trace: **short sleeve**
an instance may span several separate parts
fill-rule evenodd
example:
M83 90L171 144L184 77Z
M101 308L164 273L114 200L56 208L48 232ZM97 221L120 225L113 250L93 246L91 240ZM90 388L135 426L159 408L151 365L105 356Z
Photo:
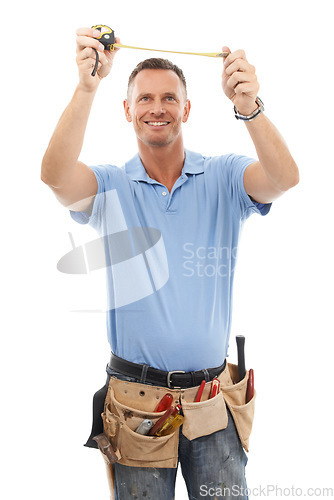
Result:
M222 157L223 164L222 167L223 172L229 193L232 199L233 208L240 218L241 220L245 220L253 213L257 213L263 216L269 212L272 204L270 203L265 204L259 203L251 199L247 193L244 186L244 175L246 168L257 160L246 156L231 154Z
M100 225L101 221L101 217L104 210L105 200L105 195L104 195L108 188L108 182L109 178L108 171L108 166L102 166L90 166L94 173L96 177L98 187L97 192L95 196L93 201L87 209L83 211L74 211L70 210L70 215L73 220L81 224L87 224L89 223L92 227L96 228Z

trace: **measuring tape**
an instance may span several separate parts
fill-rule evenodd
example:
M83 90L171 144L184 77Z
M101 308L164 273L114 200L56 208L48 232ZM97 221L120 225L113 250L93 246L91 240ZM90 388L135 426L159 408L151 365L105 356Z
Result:
M206 53L184 52L159 49L146 48L127 45L120 44L115 42L115 34L113 30L109 27L105 25L96 25L91 27L92 29L99 30L102 34L98 37L94 37L97 39L103 44L106 50L113 51L115 47L120 48L127 48L132 49L153 51L173 53L182 54L202 56L209 57L219 58L221 57L226 58L229 54L229 52L211 53ZM99 59L98 52L94 48L96 55L96 62L91 76L95 76L97 70ZM102 33L102 29L104 30Z

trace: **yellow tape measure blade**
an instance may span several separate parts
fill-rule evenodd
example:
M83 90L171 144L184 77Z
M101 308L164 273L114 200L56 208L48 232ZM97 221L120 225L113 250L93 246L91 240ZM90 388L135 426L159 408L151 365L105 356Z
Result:
M114 47L121 48L126 48L140 50L155 51L160 52L164 52L180 54L193 55L209 57L226 57L230 54L228 52L214 53L202 53L188 52L174 51L163 49L158 49L146 48L115 43L111 49L109 50L114 50Z

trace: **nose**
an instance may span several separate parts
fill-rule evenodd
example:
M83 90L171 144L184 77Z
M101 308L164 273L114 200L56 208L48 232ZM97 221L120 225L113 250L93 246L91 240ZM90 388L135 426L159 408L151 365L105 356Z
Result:
M156 98L153 102L150 111L150 113L155 115L158 116L165 114L165 109L164 109L162 100L160 98Z

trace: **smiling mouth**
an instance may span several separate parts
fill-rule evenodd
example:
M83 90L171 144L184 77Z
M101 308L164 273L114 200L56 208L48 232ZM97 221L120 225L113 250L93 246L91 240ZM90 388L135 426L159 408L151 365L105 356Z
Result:
M165 121L145 121L145 123L151 127L155 127L155 128L159 127L163 127L168 125L171 122Z

